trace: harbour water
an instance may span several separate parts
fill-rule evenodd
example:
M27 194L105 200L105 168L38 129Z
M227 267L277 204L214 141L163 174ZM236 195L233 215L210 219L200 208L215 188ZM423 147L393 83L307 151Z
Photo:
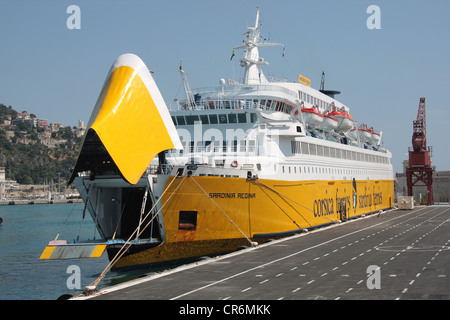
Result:
M81 240L98 238L91 217L87 214L82 224L82 215L84 204L78 203L72 204L15 205L7 206L0 206L0 217L4 218L0 226L0 300L54 300L64 294L77 294L98 277L108 263L106 252L100 258L61 260L38 260L46 245L60 232L59 239L71 242L79 236ZM132 279L150 270L137 270L132 272L123 273L111 272L101 281L98 287L110 286L116 283ZM76 283L69 278L74 274L68 266L75 266L79 267L81 279L80 289L72 288Z

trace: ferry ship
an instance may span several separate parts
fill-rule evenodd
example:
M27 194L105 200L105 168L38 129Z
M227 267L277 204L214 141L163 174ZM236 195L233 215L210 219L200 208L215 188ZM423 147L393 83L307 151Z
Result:
M306 232L310 229L390 208L393 204L394 177L390 151L382 147L380 133L364 124L358 125L347 106L335 99L334 92L314 89L303 75L295 82L269 81L262 71L267 63L259 54L259 48L283 45L260 40L260 13L257 9L255 24L247 29L241 46L233 48L232 59L238 49L243 51L240 65L244 70L244 81L220 80L219 87L191 89L181 64L180 70L187 98L167 107L147 67L140 58L132 54L121 55L112 66L91 116L78 158L69 183L74 183L85 203L84 213L89 212L102 239L98 242L70 243L60 240L51 241L42 254L41 259L56 259L100 256L106 250L114 268L124 268L231 252L243 246L253 246L275 238Z

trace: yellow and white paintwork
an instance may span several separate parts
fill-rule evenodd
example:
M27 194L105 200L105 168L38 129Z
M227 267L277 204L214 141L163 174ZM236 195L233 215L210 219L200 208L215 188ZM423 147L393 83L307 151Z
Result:
M96 258L102 255L106 248L106 244L101 244L97 245L93 244L80 245L78 244L74 245L68 244L62 245L49 245L45 248L40 257L41 260L52 259L63 259L86 258Z
M118 57L109 72L89 121L87 128L95 131L123 176L128 183L135 184L139 180L150 162L159 152L173 148L177 149L181 148L181 144L168 110L159 90L147 67L141 59L133 54L125 54Z
M329 158L321 159L322 165L340 165L341 178L336 179L331 175L317 178L311 173L295 176L280 175L272 164L265 166L265 159L261 154L255 155L251 164L257 164L264 169L252 170L250 174L258 173L260 180L256 176L245 179L246 171L238 172L225 170L240 170L236 165L229 168L206 165L214 160L215 155L211 153L206 161L197 162L210 171L201 175L197 172L182 178L174 178L176 171L192 161L194 157L185 156L171 159L173 168L170 176L164 175L150 175L143 180L156 200L161 198L162 213L165 234L161 238L162 243L152 248L125 254L113 266L117 268L189 258L232 251L243 245L248 245L248 240L260 242L305 229L393 207L393 183L391 163L364 165L362 161L356 163L360 172L354 180L347 180L350 176L343 176L342 172L351 167L351 161ZM119 57L111 68L88 124L88 129L95 131L123 177L130 184L137 185L147 167L159 152L170 149L182 149L178 134L162 97L145 64L136 55L126 54ZM115 193L102 193L112 195L101 197L101 188L116 188L118 196L124 186L100 175L92 177L92 181L78 184L80 192L92 205L87 206L95 218L100 217L106 225L112 221L113 196L116 213L121 209ZM286 114L287 119L261 119L262 123L248 123L248 129L254 130L253 135L269 141L276 147L280 147L273 136L282 136L284 149L292 140L313 142L297 119ZM180 211L197 211L196 229L186 230L179 227ZM40 257L50 259L70 256L69 245L58 247L48 246ZM315 156L294 154L289 162L307 165L315 162ZM272 159L284 158L295 151L277 149L278 153L272 148L268 154ZM267 129L266 124L294 128L294 133ZM328 141L321 141L322 145L336 148L355 148ZM105 247L97 247L82 256L91 256L101 254ZM337 206L346 203L346 216L343 217ZM223 162L227 154L217 158ZM366 168L374 174L365 174ZM368 149L365 153L375 153ZM96 187L99 192L92 191Z
M240 246L249 245L248 241L230 221L230 218L248 238L260 242L277 237L276 233L288 232L311 227L338 221L342 218L336 205L343 200L347 206L347 218L392 207L394 196L393 180L356 181L356 193L352 181L299 181L265 180L255 181L238 178L193 176L187 178L171 198L172 193L183 180L177 178L163 198L164 208L164 221L167 239L163 245L121 258L116 264L117 268L149 263L166 261L232 251ZM198 211L196 230L179 230L178 225L179 211Z

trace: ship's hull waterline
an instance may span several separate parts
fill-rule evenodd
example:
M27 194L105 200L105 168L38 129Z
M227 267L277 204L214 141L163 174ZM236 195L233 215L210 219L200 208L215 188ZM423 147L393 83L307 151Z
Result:
M250 246L249 240L261 243L271 239L302 232L306 229L328 224L369 213L387 209L393 207L393 180L362 180L322 181L316 180L306 181L258 180L239 178L192 176L185 179L176 178L161 200L164 205L163 215L166 239L161 245L134 253L125 255L115 264L115 268L119 268L185 259L230 252L242 246ZM190 221L182 221L182 213L191 213ZM110 256L118 250L110 250ZM174 178L169 177L168 182Z

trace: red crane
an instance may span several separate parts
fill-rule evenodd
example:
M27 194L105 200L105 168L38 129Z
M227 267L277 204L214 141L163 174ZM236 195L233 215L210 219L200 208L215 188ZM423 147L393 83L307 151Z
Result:
M412 149L409 147L409 161L406 172L408 192L408 196L413 196L413 186L427 186L427 205L433 204L433 194L432 190L433 174L433 169L431 165L431 147L427 147L426 126L426 111L425 98L421 97L417 116L417 120L413 122Z

